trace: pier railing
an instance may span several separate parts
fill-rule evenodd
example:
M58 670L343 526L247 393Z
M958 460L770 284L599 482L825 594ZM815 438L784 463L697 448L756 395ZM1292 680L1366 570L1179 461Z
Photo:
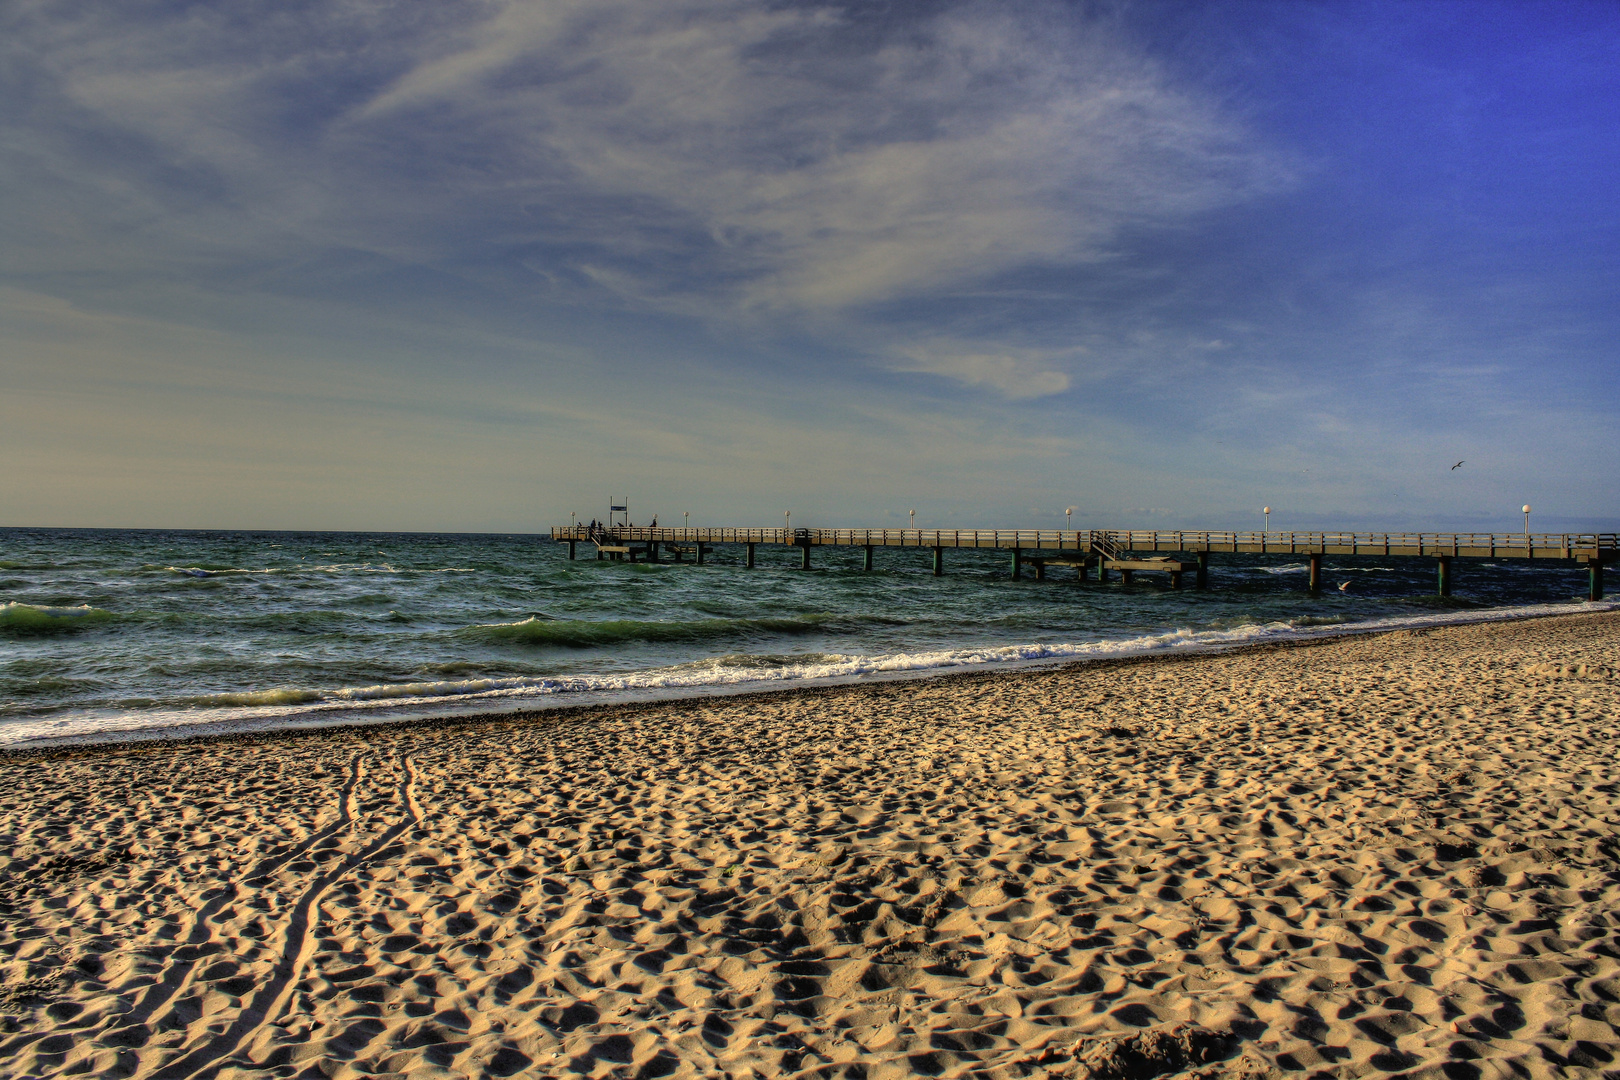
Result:
M979 548L1092 552L1103 549L1125 552L1222 552L1272 554L1406 555L1503 558L1546 558L1608 561L1620 553L1620 533L1451 533L1425 532L1138 530L1051 530L1007 529L977 530L717 528L689 527L672 528L618 527L605 531L615 543L706 544L767 544L801 546L862 546L944 548ZM585 542L591 539L586 525L552 528L553 540Z

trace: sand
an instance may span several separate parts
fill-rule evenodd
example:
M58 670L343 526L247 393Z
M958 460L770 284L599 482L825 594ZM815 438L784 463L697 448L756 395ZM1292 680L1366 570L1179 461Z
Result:
M0 759L0 1074L120 1076L1049 1076L1256 1075L1615 1076L1620 1009L1620 614L1456 627L1208 655L533 715L529 718L112 748Z

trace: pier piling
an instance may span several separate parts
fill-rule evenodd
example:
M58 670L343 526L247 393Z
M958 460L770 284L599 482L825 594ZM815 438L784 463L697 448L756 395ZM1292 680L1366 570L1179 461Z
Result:
M1438 556L1438 596L1447 597L1452 596L1451 558L1447 556Z
M869 572L873 570L874 558L874 545L869 543L864 546L864 555L863 570Z
M1208 589L1208 581L1209 553L1205 551L1196 552L1195 587L1200 590Z
M1322 555L1312 553L1309 558L1308 592L1312 595L1318 595L1321 590L1321 573Z
M943 576L943 554L944 548L936 545L933 549L933 576Z
M1013 580L1021 580L1022 572L1022 549L1017 548L1013 548L1011 558L1011 576Z
M750 569L755 567L755 557L756 543L750 542L746 544L746 559L745 566Z
M1604 595L1603 564L1601 560L1590 560L1588 564L1589 574L1589 598L1593 601L1602 600Z
M800 570L811 570L811 563L810 546L807 542L800 545L801 553L801 559Z

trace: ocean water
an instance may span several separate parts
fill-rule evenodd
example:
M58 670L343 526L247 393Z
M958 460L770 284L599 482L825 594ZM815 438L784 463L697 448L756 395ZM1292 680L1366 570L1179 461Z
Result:
M813 571L797 570L797 551L761 547L756 570L741 567L741 549L719 548L707 566L568 561L565 547L536 536L494 535L0 529L0 748L354 722L773 687L822 680L868 679L1161 650L1192 649L1364 630L1612 607L1584 602L1585 572L1570 564L1456 562L1455 597L1436 598L1433 563L1409 559L1327 558L1325 595L1308 596L1304 562L1290 557L1214 556L1210 591L1171 591L1160 576L1140 575L1132 586L1076 582L1072 570L1057 569L1046 582L1010 580L1008 553L946 551L946 576L932 577L928 549L878 549L873 573L861 571L861 549L817 549Z

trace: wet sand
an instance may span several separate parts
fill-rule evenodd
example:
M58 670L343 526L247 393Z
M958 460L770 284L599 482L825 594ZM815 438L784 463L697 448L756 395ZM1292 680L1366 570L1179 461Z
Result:
M433 724L78 750L0 758L0 1073L9 1076L907 1076L1357 1075L1399 1071L1438 1077L1614 1075L1620 1064L1620 614L1592 614L1185 656Z

